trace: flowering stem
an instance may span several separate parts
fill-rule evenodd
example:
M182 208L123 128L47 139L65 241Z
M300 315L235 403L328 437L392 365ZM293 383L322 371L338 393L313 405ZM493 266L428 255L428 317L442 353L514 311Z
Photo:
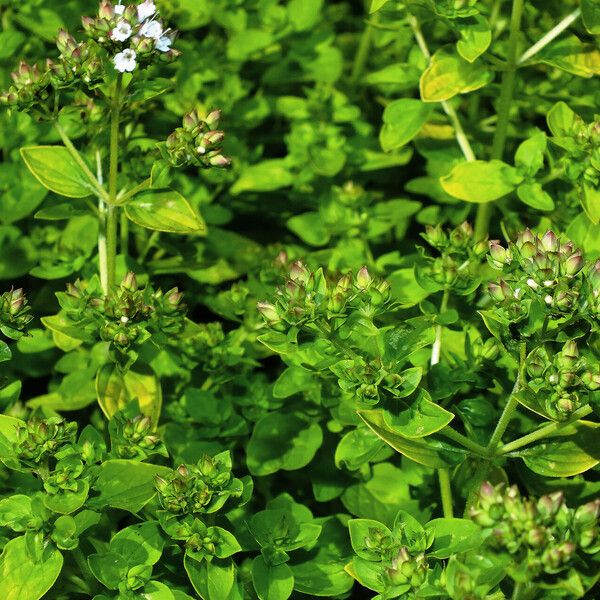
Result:
M114 205L117 200L117 187L119 152L119 131L120 119L121 97L123 77L120 73L117 78L116 86L111 106L110 139L109 168L109 178L108 187L109 195L107 211L106 228L107 250L107 262L106 266L108 289L116 284L115 278L117 246L117 238L118 208Z
M371 23L366 22L365 25L354 60L350 79L351 83L356 84L364 71L370 52L372 41L372 34L373 32ZM374 22L377 23L378 19L377 13L374 17Z
M124 205L139 192L147 190L151 187L151 178L147 178L146 180L131 189L118 198L117 205Z
M493 140L491 155L492 159L501 160L504 154L510 118L510 113L514 92L516 71L518 66L517 59L518 42L521 26L521 21L523 10L524 0L513 0L508 44L507 65L503 73L498 112L498 118ZM488 202L479 205L477 212L474 231L475 239L480 240L487 236L489 229L489 225L493 209L493 202Z
M106 267L107 263L106 221L106 204L102 198L98 198L98 219L99 223L98 244L98 258L101 284L104 295L107 296L109 290ZM99 149L96 153L97 174L97 178L100 184L103 185L103 176L101 156Z
M453 106L447 101L441 101L442 108L448 117L454 129L457 142L464 156L467 161L475 161L476 157L465 132L457 113ZM408 22L412 30L416 41L424 57L429 61L432 57L425 39L420 28L418 21L414 16L409 15Z
M441 467L438 471L438 477L444 518L453 518L453 501L449 470ZM431 368L440 362L442 337L443 329L442 325L438 323L435 329L435 338L431 353L430 364ZM446 311L449 299L449 290L447 287L444 291L440 307L440 314Z
M518 61L518 65L524 63L530 59L555 39L580 17L581 13L581 8L578 8L563 19L553 28L549 31L537 42L521 55Z
M568 420L561 422L554 422L518 439L504 445L496 452L503 455L509 453L546 437L561 430L592 413L594 409L589 405L585 405L574 411Z

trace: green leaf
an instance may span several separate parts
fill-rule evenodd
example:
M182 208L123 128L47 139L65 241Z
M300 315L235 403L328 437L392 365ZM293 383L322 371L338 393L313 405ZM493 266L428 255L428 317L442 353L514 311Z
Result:
M203 600L230 600L234 592L235 576L235 569L234 564L231 559L214 559L210 562L205 561L199 562L186 555L184 559L184 566L190 580L195 590Z
M482 65L469 62L447 48L441 48L431 58L430 65L423 73L420 80L421 99L426 102L439 102L448 100L459 94L464 94L481 88L488 84L493 78L493 73Z
M433 520L426 524L425 529L434 539L433 545L429 548L428 555L440 559L445 559L450 557L451 555L469 551L478 548L481 544L480 527L469 519L453 518L440 518Z
M215 556L220 559L228 558L234 554L240 552L242 549L239 543L234 535L225 529L217 526L210 528L211 534L216 534L218 539L216 545Z
M94 576L107 588L111 590L117 590L121 581L126 578L128 569L128 564L126 560L118 554L113 552L108 552L103 554L92 554L88 556L88 564Z
M542 131L538 131L520 144L515 154L515 165L520 172L525 176L532 177L542 168L544 160L544 154L546 150L547 144L546 134Z
M23 532L27 530L29 523L33 516L33 511L31 498L22 494L15 494L0 500L0 527L6 527L18 532Z
M417 99L405 98L392 102L386 106L383 115L383 125L379 137L381 145L384 151L390 151L395 150L403 146L409 142L417 135L432 113L433 107L431 104L427 104Z
M294 177L287 167L285 161L278 159L273 159L245 167L237 180L230 190L233 195L238 195L244 192L253 191L262 191L260 192L272 191L292 185Z
M548 113L547 118L548 127L554 136L561 137L570 135L574 123L575 123L577 116L575 112L564 102L561 101L556 103Z
M525 204L540 211L552 211L555 207L554 201L548 193L543 190L541 184L537 182L531 183L523 183L517 187L517 194L520 200Z
M326 226L320 213L315 211L311 211L290 218L287 222L287 227L301 239L306 243L318 247L327 245L331 236Z
M260 600L287 600L290 596L294 587L294 577L289 566L285 563L274 566L267 565L263 557L259 555L252 561L252 573L253 585Z
M572 427L572 433L558 437L553 437L532 447L512 453L511 456L517 456L521 458L529 469L540 475L548 477L570 477L587 471L597 465L600 461L600 447L598 443L598 424L580 422Z
M583 212L572 221L567 229L567 235L578 247L582 248L588 258L592 259L600 257L600 224L594 225Z
M370 4L369 14L372 14L382 9L389 1L390 0L371 0L371 6Z
M480 160L457 163L449 174L440 179L443 189L452 196L468 202L479 203L487 203L498 199L510 193L523 181L523 177L517 173L515 168L499 160L486 161Z
M198 213L182 195L173 190L154 191L150 190L137 195L125 205L125 213L130 220L141 227L157 231L173 233L206 235L206 225Z
M256 423L250 440L247 447L247 465L252 475L264 476L282 470L297 470L307 465L314 457L323 440L322 430L317 423L310 423L293 414L288 414L273 412L265 416Z
M154 565L161 557L164 544L164 540L161 534L161 529L157 521L149 521L144 523L133 525L125 528L116 533L112 538L110 542L110 551L119 555L123 558L130 567L140 565Z
M586 182L584 182L582 187L584 193L580 196L582 205L587 216L594 225L598 225L600 222L600 190L593 187Z
M491 30L489 22L479 14L467 19L457 19L453 24L457 28L461 38L456 45L457 50L461 57L472 63L482 54L487 50L490 45L492 38Z
M37 146L21 148L20 153L25 163L31 172L44 187L60 195L73 198L82 198L93 194L95 189L82 169L64 146Z
M310 29L319 22L321 15L321 11L323 4L323 0L290 0L287 7L289 19L295 31L305 31Z
M137 401L140 411L144 414L151 417L154 423L157 423L160 415L162 403L162 391L159 379L150 367L141 364L137 364L123 375L115 364L109 363L98 370L96 381L96 390L98 402L103 412L109 419L118 411L122 409L130 402Z
M415 439L422 438L433 434L440 430L450 423L455 415L430 400L429 396L426 392L421 391L416 399L398 413L392 413L388 411L383 411L383 419L386 425L390 427L393 431L406 438ZM376 411L368 411L372 413Z
M372 459L385 447L381 439L377 436L367 427L355 427L345 434L339 442L335 452L335 464L339 469L343 466L350 470L357 470L364 464Z
M384 410L372 410L370 411L358 411L358 414L369 427L384 441L397 451L416 462L432 468L447 468L457 465L465 459L467 454L465 450L454 447L447 443L429 438L425 439L411 439L403 437L391 428L384 420Z
M0 560L0 597L4 600L37 600L43 597L52 586L60 574L63 563L63 555L52 545L47 545L42 551L40 556L35 558L31 555L27 545L25 535L11 540L4 547Z
M590 78L596 75L600 74L600 51L595 44L583 43L575 36L572 35L553 43L548 46L537 55L539 61L558 68L572 74L583 77Z
M583 23L589 33L596 35L600 34L600 0L581 0L581 8Z
M97 509L108 507L117 508L134 513L138 513L156 493L154 482L155 476L168 474L170 470L166 467L133 461L134 460L106 460L98 469L98 477L92 488L98 492L97 496L89 499L88 508Z

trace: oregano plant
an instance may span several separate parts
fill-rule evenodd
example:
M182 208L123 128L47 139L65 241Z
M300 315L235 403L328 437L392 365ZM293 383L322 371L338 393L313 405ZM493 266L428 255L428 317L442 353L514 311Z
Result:
M218 0L67 1L55 6L36 0L0 0L0 584L0 599L211 600L363 599L541 600L597 597L600 577L600 359L600 124L596 111L600 70L600 5L596 0L532 2L501 0Z

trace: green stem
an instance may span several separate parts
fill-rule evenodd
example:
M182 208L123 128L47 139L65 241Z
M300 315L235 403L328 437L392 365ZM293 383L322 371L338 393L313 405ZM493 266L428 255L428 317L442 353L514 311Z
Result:
M115 274L116 270L117 238L118 208L114 205L117 200L117 191L119 156L119 136L121 101L122 84L123 78L121 73L117 78L116 87L111 106L110 116L110 140L109 163L109 176L108 187L109 197L106 224L107 256L107 263L106 267L107 277L107 281L109 289L116 284Z
M100 279L104 296L107 296L109 292L107 266L107 252L106 229L106 215L107 211L106 204L102 198L98 198L98 221L99 225L98 240L98 256ZM103 186L103 176L101 155L98 149L96 152L97 176L98 182Z
M475 161L476 157L460 121L457 113L453 106L448 101L442 101L441 105L444 111L449 118L455 132L455 136L464 156L467 161ZM408 15L408 22L412 30L416 41L424 57L429 61L431 56L427 43L423 35L418 20L412 15Z
M553 28L549 31L537 42L526 51L523 54L518 60L518 64L524 63L530 59L560 35L581 16L581 8L578 8L564 18Z
M120 205L126 204L128 200L129 200L138 193L146 190L151 187L151 178L147 178L146 180L134 187L118 198L117 204Z
M365 28L362 33L356 54L354 60L350 78L350 82L355 85L359 80L365 69L371 48L373 31L371 24L369 22L365 22ZM373 20L376 23L378 19L378 15L375 15Z
M449 469L442 468L438 470L438 474L439 484L442 502L443 514L445 518L453 518L453 501Z
M515 383L512 391L494 431L492 435L487 448L490 455L495 454L498 445L507 428L509 423L513 416L518 405L517 394L521 386L526 355L526 346L523 342L520 347L520 354L519 369Z
M469 492L467 498L463 515L464 518L468 518L470 509L475 503L481 485L486 478L490 467L490 464L488 460L482 460L479 464L473 476Z
M433 366L440 362L443 327L441 324L437 324L435 330L435 337L431 352L430 365ZM449 289L445 289L443 295L440 307L440 315L446 311L447 309L449 298Z
M463 435L457 432L449 426L447 426L438 432L441 434L469 450L473 453L483 458L487 458L488 454L487 449L483 446Z
M122 211L120 221L120 253L126 258L128 254L129 240L129 221L125 212Z
M497 454L503 455L511 452L547 437L565 428L575 422L591 414L594 410L588 404L574 411L568 420L561 422L554 422L533 432L504 445L497 450Z
M153 231L151 235L149 236L147 241L141 253L138 260L141 264L144 262L148 254L152 248L156 243L161 233L157 231Z
M84 173L92 187L96 195L106 201L108 198L106 191L92 172L80 154L75 147L62 126L58 121L54 121L54 126L58 133L64 145L67 149L72 157Z
M519 600L521 597L524 590L523 585L523 584L519 582L515 582L515 586L512 593L511 600Z
M503 73L498 112L498 118L493 140L491 155L492 159L501 160L504 154L508 132L508 128L510 120L510 113L513 99L517 65L517 54L524 0L513 0L508 44L507 67ZM489 226L493 210L493 203L489 202L479 205L477 212L474 231L475 239L484 239L488 234Z

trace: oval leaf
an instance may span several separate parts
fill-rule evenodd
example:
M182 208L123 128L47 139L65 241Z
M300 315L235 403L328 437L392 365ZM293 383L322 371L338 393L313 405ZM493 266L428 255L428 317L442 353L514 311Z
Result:
M20 153L25 163L31 172L44 187L60 195L73 198L81 198L86 197L94 193L94 188L84 172L64 146L36 146L21 148Z
M206 231L206 226L202 218L182 195L172 189L162 191L148 191L140 194L125 205L125 211L128 218L137 225L156 231L185 234L199 234L204 235Z

